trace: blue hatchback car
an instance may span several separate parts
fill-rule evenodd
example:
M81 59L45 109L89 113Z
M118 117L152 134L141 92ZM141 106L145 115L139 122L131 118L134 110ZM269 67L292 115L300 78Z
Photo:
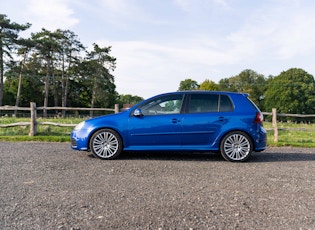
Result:
M162 94L145 100L125 111L115 114L97 117L82 122L75 127L71 134L71 148L77 150L91 151L97 157L101 159L113 159L118 157L122 151L137 150L157 150L164 151L168 150L185 151L210 151L220 152L225 160L237 162L246 161L253 151L259 152L266 148L266 131L263 127L263 115L255 104L248 98L248 94L228 92L200 91L184 91Z

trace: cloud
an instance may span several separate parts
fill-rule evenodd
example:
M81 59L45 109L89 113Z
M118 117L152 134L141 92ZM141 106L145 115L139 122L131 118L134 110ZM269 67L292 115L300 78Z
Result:
M42 29L40 28L45 28L51 30L55 30L59 28L64 29L68 29L75 25L79 23L79 19L74 16L74 11L67 6L67 1L57 0L30 0L27 4L26 10L26 14L28 19L28 22L32 23L32 29L38 31Z
M117 58L117 67L113 74L116 78L115 82L117 86L117 90L122 94L128 93L147 97L161 92L174 91L178 89L180 81L188 78L192 78L198 82L201 82L214 76L218 73L217 65L221 65L235 62L234 58L229 58L229 53L222 52L217 48L215 43L205 39L201 42L201 37L196 40L190 39L176 43L157 43L145 41L111 41L103 40L96 43L102 46L107 46L109 43L112 47L112 55ZM210 79L218 82L219 78L212 79Z
M245 69L252 69L267 76L270 74L274 75L292 67L304 68L308 71L315 71L314 59L315 39L315 32L312 28L315 23L314 10L315 2L304 0L285 1L281 0L255 1L229 0L182 0L162 1L122 0L95 0L90 2L82 0L26 0L21 4L15 4L16 0L11 0L4 3L2 7L12 14L14 21L21 23L29 22L33 24L31 30L40 31L41 27L53 30L58 28L73 30L87 46L95 42L101 46L112 46L112 55L117 58L117 67L114 73L118 92L124 94L128 93L146 97L160 92L177 90L180 81L190 77L200 83L207 78L216 82L223 78L234 76ZM26 15L21 21L21 15Z
M308 54L314 50L315 46L314 39L315 41L315 32L311 29L315 22L315 20L313 12L308 5L299 4L300 1L282 3L281 1L274 1L273 7L267 6L263 6L259 9L256 9L249 13L245 22L239 29L230 33L227 37L227 39L231 44L234 51L240 55L245 55L254 58L258 55L269 57L272 59L287 60L296 56Z
M100 0L99 4L100 4L101 9L105 14L99 16L106 16L107 20L110 18L113 24L114 23L118 23L127 19L132 20L136 19L138 17L143 14L137 4L132 4L132 2L131 1L121 0L114 0L116 1L110 0Z
M307 55L314 52L315 44L314 42L315 38L315 32L311 29L315 23L315 19L312 12L302 11L304 12L298 12L289 19L284 21L286 21L286 23L279 27L277 32L275 33L274 38L278 45L277 56L282 59L287 59L291 58L295 56L302 56Z
M116 1L108 0L101 0L101 4L106 8L104 9L108 8L108 11L115 13L126 13L130 12L130 7L128 4L125 0L114 0Z
M229 8L229 6L226 0L193 0L195 1L187 0L174 0L175 5L176 5L184 11L188 13L206 11L212 8Z

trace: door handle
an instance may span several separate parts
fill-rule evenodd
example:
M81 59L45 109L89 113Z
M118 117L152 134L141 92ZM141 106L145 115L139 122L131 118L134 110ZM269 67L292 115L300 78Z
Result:
M175 118L173 120L172 118L172 123L179 123L181 121Z
M221 116L222 117L220 117L217 119L221 122L224 122L226 119L225 118Z

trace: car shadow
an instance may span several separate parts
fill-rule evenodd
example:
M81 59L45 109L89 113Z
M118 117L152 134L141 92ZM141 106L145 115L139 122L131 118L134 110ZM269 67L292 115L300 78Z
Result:
M136 160L152 160L183 161L223 161L223 159L219 153L199 152L174 151L134 151L130 152L126 151L128 152L123 152L122 156L121 154L121 159Z
M309 161L315 161L315 154L313 153L296 153L276 152L261 152L259 153L254 153L251 157L248 162L290 162Z
M149 160L172 161L199 161L226 162L220 154L221 153L205 152L196 152L174 151L125 151L119 156L117 160ZM244 163L253 163L276 162L287 162L294 161L292 162L305 161L315 161L315 153L310 153L292 152L288 153L285 149L278 148L280 149L276 152L271 152L267 150L262 152L256 152ZM91 153L88 157L95 158Z
M125 151L115 160L158 160L163 161L161 160L170 161L223 161L223 159L219 153L199 152L190 152L180 151L176 152L172 151ZM93 154L89 154L89 157L94 158Z

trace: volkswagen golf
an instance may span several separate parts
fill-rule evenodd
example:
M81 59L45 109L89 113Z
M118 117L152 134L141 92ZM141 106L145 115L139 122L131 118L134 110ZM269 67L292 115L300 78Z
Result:
M263 127L263 115L256 105L248 98L249 94L230 92L198 91L184 91L161 94L140 102L129 109L116 114L106 115L86 120L77 125L71 133L71 147L75 150L91 151L99 159L115 159L124 151L141 151L145 150L172 151L191 151L220 152L223 158L228 161L239 162L245 161L255 152L263 151L266 147L266 131Z

